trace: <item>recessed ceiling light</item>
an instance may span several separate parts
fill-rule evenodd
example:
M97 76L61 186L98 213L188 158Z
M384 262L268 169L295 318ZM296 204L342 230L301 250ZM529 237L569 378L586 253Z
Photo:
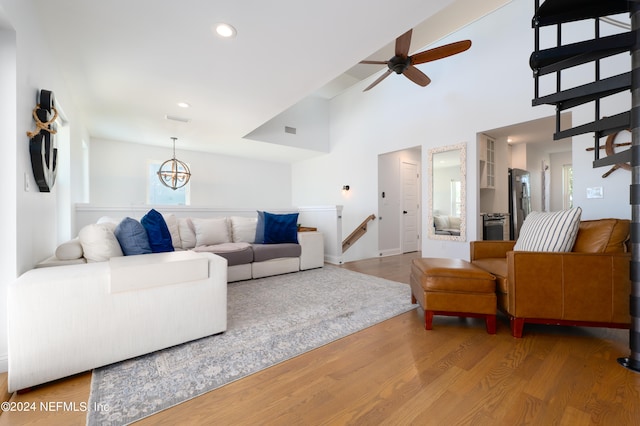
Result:
M237 33L236 29L232 26L228 24L224 23L219 23L214 26L216 34L224 38L231 38L235 37Z
M178 102L178 104L177 105L182 108L189 108L190 106L191 105L185 102Z

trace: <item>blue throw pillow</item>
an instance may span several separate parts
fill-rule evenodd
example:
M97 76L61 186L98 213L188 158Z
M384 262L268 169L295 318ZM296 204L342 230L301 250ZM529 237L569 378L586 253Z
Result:
M166 252L170 252L174 251L170 232L166 223L162 215L154 209L152 209L141 219L141 223L144 227L147 233L150 246L153 253Z
M114 233L120 245L125 256L133 255L146 254L152 253L152 252L146 230L142 224L136 220L126 216L115 228Z
M264 217L264 212L262 211L257 211L258 216L256 228L256 233L255 237L254 242L260 244L264 243L264 232L265 228Z
M297 227L298 213L286 214L272 214L264 211L264 244L289 243L298 243L297 234Z

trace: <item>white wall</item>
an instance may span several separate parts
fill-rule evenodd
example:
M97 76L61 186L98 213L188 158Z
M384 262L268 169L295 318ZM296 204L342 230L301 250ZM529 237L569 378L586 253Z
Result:
M2 222L8 228L1 230L6 246L15 248L12 253L3 253L0 286L0 303L5 304L6 286L18 276L52 253L56 246L58 237L57 226L58 208L57 187L50 193L39 193L33 176L29 153L29 139L26 132L34 129L32 114L40 88L52 90L56 98L65 105L65 111L71 123L71 145L76 144L79 137L86 134L81 118L77 117L65 84L58 72L55 61L46 44L45 28L35 24L37 14L32 2L23 0L0 0L0 92L2 96L0 103L0 139L4 141L3 152L5 160L1 172L5 183ZM0 319L0 371L6 370L6 323L3 315ZM58 163L72 178L79 175L77 170L82 164ZM73 188L65 201L71 203L78 197ZM25 179L29 186L29 191L25 187Z
M285 208L291 206L291 168L289 164L268 162L183 150L179 148L179 139L176 148L176 157L190 165L192 176L190 181L192 206L203 206L233 208ZM146 204L147 166L149 160L164 161L171 158L172 154L171 140L167 140L167 148L94 138L91 143L90 162L91 167L90 202L96 205L118 205L122 206Z
M0 171L0 180L4 183L3 192L3 200L5 204L0 211L0 226L5 248L0 259L0 306L6 306L7 284L14 280L16 276L17 255L16 250L17 241L16 212L17 171L16 162L12 160L16 157L16 143L6 143L3 148L3 154L8 161L4 161ZM3 12L0 5L0 91L1 95L0 100L0 139L7 142L15 140L16 130L16 38L15 33L9 24L3 22ZM3 313L0 317L0 371L7 371L7 344L6 335L7 319ZM3 307L0 312L7 312Z
M430 148L464 142L467 146L467 230L478 229L479 212L477 205L477 171L476 132L543 117L553 114L554 106L531 107L534 82L528 63L533 46L534 33L530 26L534 5L528 0L515 0L495 12L440 41L437 45L468 38L474 42L470 50L455 56L419 66L433 81L427 88L420 88L402 76L392 75L369 92L361 92L377 75L359 84L331 101L331 151L329 155L304 161L293 165L293 204L343 204L343 229L352 229L367 215L376 211L377 155L383 153L421 144L424 157ZM605 187L605 200L586 200L585 196L576 197L576 204L584 207L584 217L618 216L630 217L628 194L630 175L614 174L604 181L600 177L603 171L591 169L591 160L584 155L585 141L593 140L591 134L573 138L575 182L577 193L583 194L587 186L601 185ZM468 242L461 243L423 239L422 256L469 258ZM377 256L377 227L371 227L367 235L346 253L345 261ZM615 59L605 68L622 73L630 68L629 56ZM573 112L573 122L579 124L593 120L593 111L590 107ZM623 111L630 108L630 96L611 103L612 109L623 105ZM347 199L341 196L339 189L345 181L351 183L353 188ZM430 182L425 169L427 161L423 160L422 185L425 189ZM592 23L589 23L583 39L592 37ZM568 84L584 76L569 76L563 81ZM610 114L606 105L602 114ZM572 28L584 31L579 25ZM426 223L423 219L423 236Z
M308 97L267 122L247 135L246 138L263 142L274 143L313 150L321 152L329 152L329 103L327 99L316 97ZM285 132L285 127L295 128L295 134Z

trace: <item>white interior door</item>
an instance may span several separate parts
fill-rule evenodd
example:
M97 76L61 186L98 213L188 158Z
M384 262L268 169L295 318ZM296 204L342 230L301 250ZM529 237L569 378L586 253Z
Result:
M401 167L402 191L402 253L418 251L419 247L419 212L420 208L419 201L419 179L418 166L414 163L402 162Z
M380 256L396 255L401 253L401 244L402 234L400 213L401 211L401 187L400 166L401 162L397 153L388 153L379 155L378 162L378 168L379 172L378 177L378 245Z

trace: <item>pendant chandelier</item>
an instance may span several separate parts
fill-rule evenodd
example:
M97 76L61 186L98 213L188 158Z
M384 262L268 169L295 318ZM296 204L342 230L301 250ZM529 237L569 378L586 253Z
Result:
M184 186L189 182L191 175L190 170L186 164L176 158L175 151L175 143L177 139L176 137L171 137L173 144L173 158L162 163L157 173L159 178L163 185L175 190Z

